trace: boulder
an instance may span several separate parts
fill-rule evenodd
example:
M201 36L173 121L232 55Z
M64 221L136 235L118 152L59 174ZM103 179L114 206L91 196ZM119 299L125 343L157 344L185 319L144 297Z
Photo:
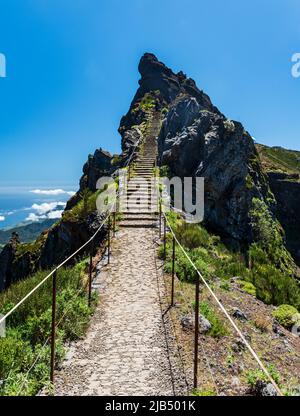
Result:
M241 309L235 308L232 314L233 317L242 321L246 321L248 320L247 316L240 310Z
M257 396L277 396L278 394L276 390L272 384L259 380L258 380L255 385L253 389L253 394L255 394Z
M186 315L181 318L181 324L184 330L194 330L195 326L195 320L194 316L188 315ZM200 314L199 317L199 333L204 334L206 334L212 328L211 324L204 316Z

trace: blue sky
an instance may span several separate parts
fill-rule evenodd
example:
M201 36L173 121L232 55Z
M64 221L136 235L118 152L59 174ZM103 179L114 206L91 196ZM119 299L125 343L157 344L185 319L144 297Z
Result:
M41 185L77 184L87 155L100 146L116 154L120 149L120 139L117 130L121 116L126 112L138 85L137 67L140 56L146 51L154 53L175 71L182 70L196 80L199 87L209 94L214 103L230 118L243 122L246 128L258 141L271 145L281 145L300 150L299 138L300 124L299 110L300 92L300 78L296 79L291 76L291 56L300 50L300 5L298 0L217 0L213 1L189 0L0 0L0 52L7 56L7 78L0 78L0 183L21 185L28 183Z

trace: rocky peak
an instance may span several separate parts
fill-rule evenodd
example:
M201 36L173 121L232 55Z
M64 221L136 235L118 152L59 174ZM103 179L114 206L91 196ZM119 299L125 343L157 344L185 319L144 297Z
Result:
M109 152L105 151L101 148L95 151L94 155L90 155L88 159L83 168L83 175L80 181L80 190L87 188L93 192L97 191L96 190L96 185L99 178L103 176L110 175L112 170L112 156Z
M141 78L139 82L140 87L137 92L134 98L133 103L142 98L147 93L155 91L160 91L160 97L164 104L169 104L173 101L180 95L187 95L196 98L199 104L204 108L214 111L218 111L212 104L208 96L198 89L194 80L188 77L181 71L176 74L168 67L164 63L160 62L154 54L150 53L145 53L141 59L138 68L141 75Z

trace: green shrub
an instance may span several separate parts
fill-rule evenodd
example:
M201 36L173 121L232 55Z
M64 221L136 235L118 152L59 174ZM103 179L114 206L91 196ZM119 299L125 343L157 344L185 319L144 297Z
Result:
M214 337L218 338L227 335L228 333L227 329L223 323L219 318L214 311L209 305L207 302L204 301L200 303L200 313L211 323L212 327L209 332L208 334Z
M116 166L117 165L122 161L122 157L119 155L114 155L114 156L111 161L112 166Z
M254 237L258 244L265 252L269 261L267 261L283 271L283 272L291 274L295 271L295 265L290 254L285 247L284 240L284 232L279 222L275 219L273 217L269 208L264 201L258 198L253 198L252 203L252 208L250 211L251 223L254 233Z
M226 291L229 291L230 289L230 285L229 283L225 281L226 282L222 282L220 285L220 288Z
M247 382L251 388L255 387L258 381L261 381L266 383L270 382L270 381L266 374L261 370L256 369L254 370L248 370L246 373L246 378ZM276 384L280 384L280 376L278 372L273 365L268 365L267 369L270 375L276 383Z
M256 297L256 288L252 283L247 281L242 281L242 280L238 282L240 285L242 290L247 293Z
M251 280L256 288L257 298L268 304L278 305L283 304L291 304L298 308L300 302L299 289L295 280L295 279L277 269L272 265L262 265L257 267L252 271Z
M44 343L49 337L51 329L52 282L50 278L30 297L24 303L21 307L17 309L7 321L6 338L0 338L0 379L5 380L0 386L0 395L34 395L49 382L49 368L50 346ZM57 320L58 324L56 342L56 364L62 361L64 354L63 342L73 340L82 336L87 326L92 309L87 306L85 269L88 261L84 260L73 267L59 270L57 276ZM0 312L7 312L34 287L44 278L47 272L41 272L23 281L13 284L10 289L0 295ZM29 369L28 380L26 376ZM36 365L31 366L36 360Z
M184 222L179 226L177 228L176 233L177 237L182 245L189 249L193 249L201 246L206 247L210 245L210 236L208 232L202 227L197 224L189 224Z
M195 396L215 396L218 394L213 390L201 390L195 389L197 390L193 390L192 395Z
M171 178L172 176L171 170L170 169L168 165L164 165L160 167L160 177Z
M272 314L275 319L283 326L288 329L290 329L298 320L300 324L300 315L295 307L291 306L292 305L283 304L276 308L276 309Z
M7 337L5 338L0 338L0 380L5 379L11 371L20 371L24 368L24 364L32 361L33 354L31 349L29 343L12 337Z

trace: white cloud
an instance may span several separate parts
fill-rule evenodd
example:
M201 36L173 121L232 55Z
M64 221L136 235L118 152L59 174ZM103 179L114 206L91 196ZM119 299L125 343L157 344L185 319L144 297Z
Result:
M5 221L5 216L0 215L2 216L0 216L0 221Z
M29 192L40 195L54 196L63 195L67 195L71 196L75 195L75 192L73 191L66 191L62 189L52 189L46 190L36 189Z
M32 209L36 211L38 215L42 215L54 210L58 207L65 207L66 205L66 203L62 202L49 202L51 203L33 204L31 208Z
M26 221L30 221L34 222L39 221L42 219L46 219L48 217L45 215L38 215L34 213L30 213L25 220Z
M64 210L57 210L55 211L50 212L47 214L47 218L52 219L57 219L61 218L63 211Z
M63 211L63 209L59 209L59 208L63 208L67 205L66 204L65 202L50 202L52 203L33 204L31 208L30 209L34 210L37 212L32 212L27 216L26 221L30 221L34 222L46 219L56 219L61 218Z

